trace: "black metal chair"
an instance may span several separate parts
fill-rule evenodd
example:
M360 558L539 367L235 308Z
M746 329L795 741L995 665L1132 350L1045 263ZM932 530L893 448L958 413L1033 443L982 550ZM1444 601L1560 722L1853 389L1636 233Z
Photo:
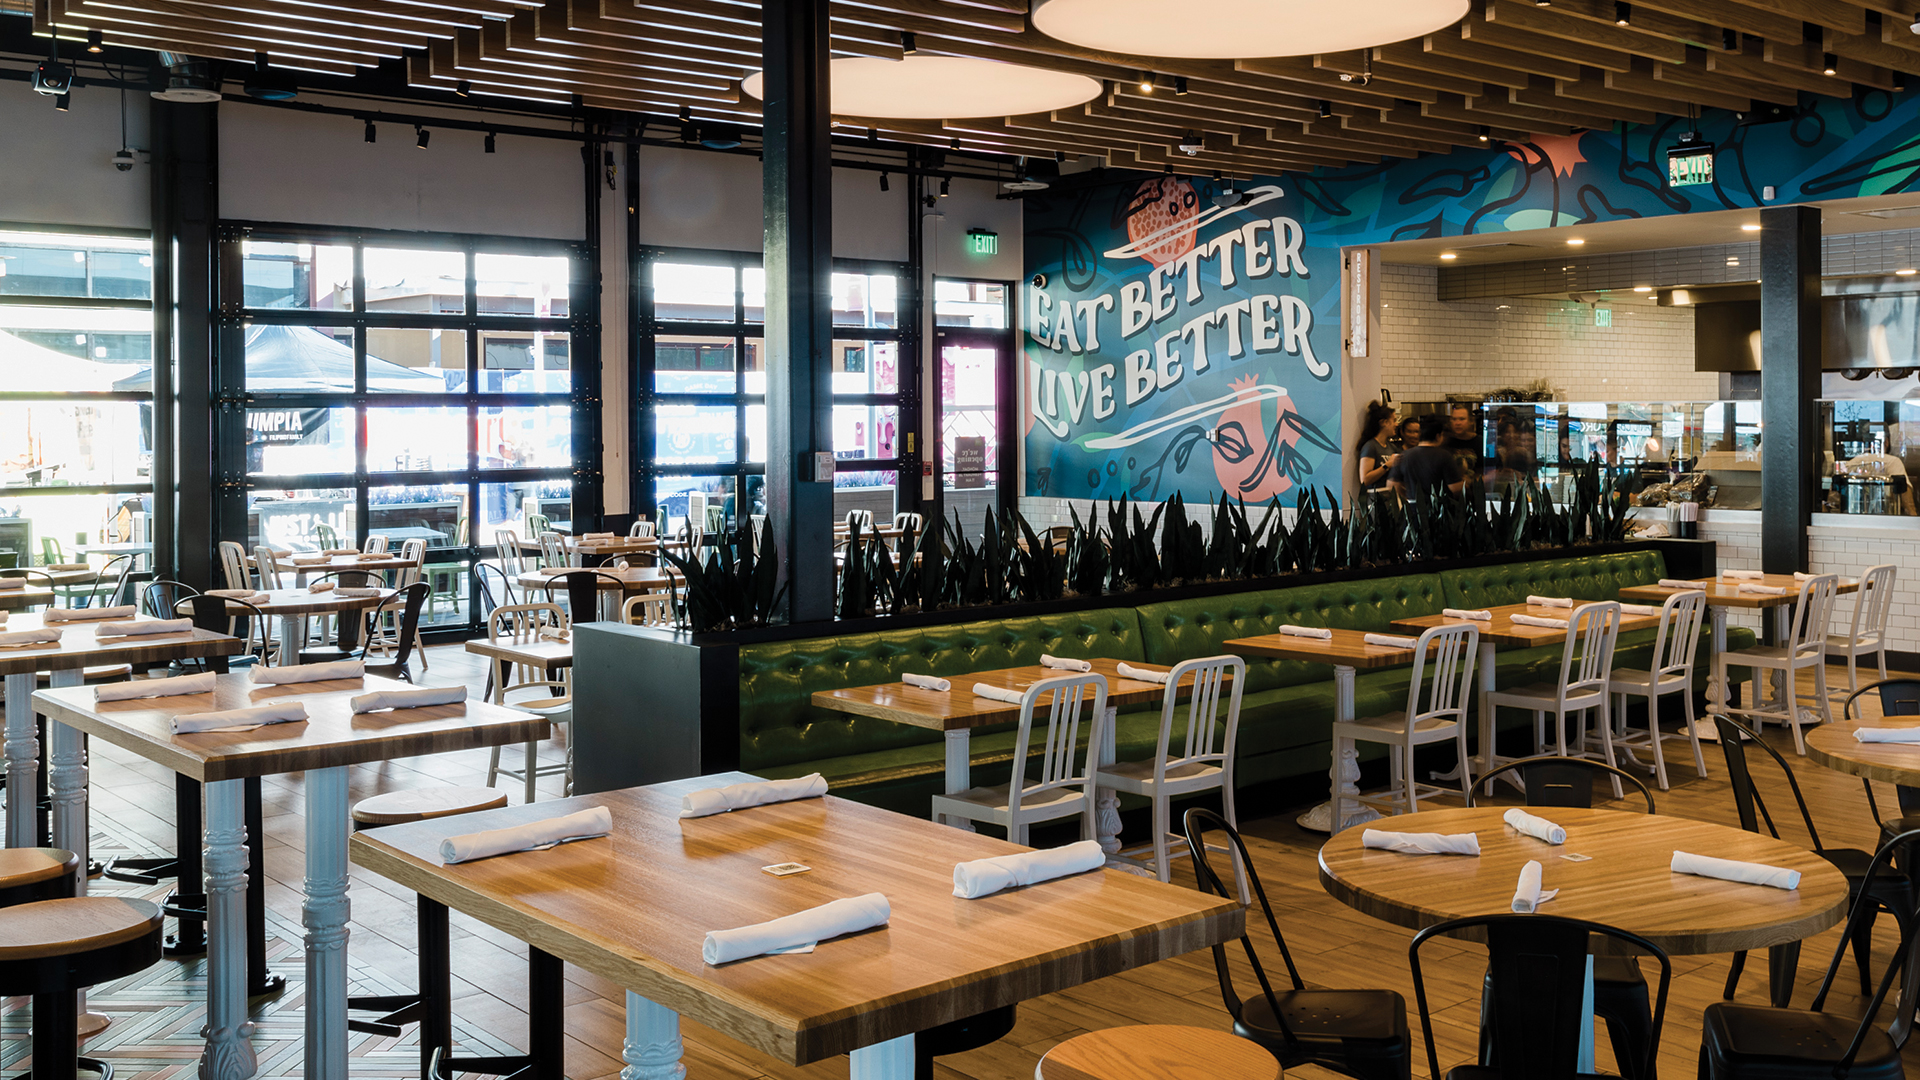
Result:
M606 585L610 583L615 596L621 596L625 585L620 577L597 570L578 569L554 576L566 588L568 599L568 613L570 623L598 621L601 617L600 596Z
M19 578L24 579L26 587L31 588L36 586L47 589L52 594L47 601L36 605L43 607L51 603L52 599L59 596L58 590L54 580L46 571L37 568L15 567L0 570L0 578Z
M1594 956L1594 1014L1606 1022L1609 1040L1624 1078L1640 1080L1639 1063L1648 1060L1646 1050L1655 1037L1650 991L1637 957L1618 955ZM1506 773L1519 773L1525 786L1526 804L1533 808L1571 807L1591 808L1593 781L1599 776L1622 780L1639 791L1648 814L1656 813L1653 791L1642 779L1618 768L1590 759L1546 755L1510 762L1480 776L1465 795L1469 806L1479 805L1478 799L1492 792L1492 781ZM1490 969L1483 987L1481 1047L1483 1064L1492 1060L1491 1002L1492 974Z
M1856 903L1809 1010L1716 1002L1704 1011L1698 1075L1703 1080L1817 1080L1843 1076L1851 1080L1891 1080L1905 1076L1899 1048L1901 1021L1897 1018L1891 1031L1880 1031L1873 1025L1897 974L1904 968L1904 984L1910 991L1920 984L1920 955L1910 929L1904 931L1901 945L1859 1021L1821 1012L1848 947L1865 922L1869 927L1875 910L1873 902ZM1920 838L1920 829L1898 835L1869 862L1863 881L1864 892L1876 890L1884 877L1896 876L1893 859ZM1920 925L1915 912L1908 910L1902 927Z
M473 576L476 582L482 607L479 621L483 623L499 603L513 604L518 603L512 580L500 567L490 563L478 562L473 565ZM498 592L486 582L489 576L497 578ZM504 600L496 599L504 596Z
M410 662L418 635L418 627L432 586L427 581L417 581L398 591L397 596L403 603L395 650L390 661L377 664L365 664L365 674L394 678L411 683ZM374 609L376 613L389 606L389 601ZM362 657L366 655L366 645L362 645Z
M1849 694L1844 703L1842 716L1849 721L1861 720L1854 713L1854 700L1871 691L1877 692L1881 700L1883 717L1920 715L1920 680L1906 679L1888 679L1871 684ZM1899 816L1889 819L1881 819L1871 779L1862 778L1872 816L1880 823L1879 843L1883 846L1896 835L1920 828L1920 788L1896 785Z
M1788 782L1809 837L1811 849L1847 876L1854 906L1868 908L1859 918L1849 920L1848 929L1864 996L1872 995L1870 967L1871 932L1879 907L1892 911L1904 936L1910 933L1914 910L1915 890L1911 882L1890 875L1881 877L1868 888L1867 877L1874 855L1855 848L1824 849L1791 765L1749 726L1725 716L1714 716L1741 825L1746 831L1757 832L1763 820L1770 835L1779 840L1780 832L1754 782L1746 754L1747 745L1758 746L1776 762ZM1800 944L1796 942L1770 948L1770 975L1773 1005L1784 1009L1789 1003ZM1723 997L1732 999L1744 966L1745 952L1735 953Z
M1310 1063L1363 1080L1406 1080L1411 1071L1411 1044L1404 997L1391 990L1308 990L1298 971L1241 836L1218 813L1196 807L1184 814L1184 826L1200 889L1205 893L1237 899L1239 893L1210 865L1204 832L1216 829L1224 833L1240 863L1276 943L1292 984L1290 989L1275 991L1248 934L1239 938L1261 990L1257 996L1243 1001L1234 985L1224 944L1212 947L1224 1004L1233 1018L1233 1032L1268 1049L1287 1068Z
M1441 1076L1420 961L1421 946L1435 937L1476 929L1485 932L1492 989L1490 1008L1495 1035L1492 1063L1457 1066L1446 1073L1447 1080L1565 1080L1592 1075L1577 1072L1589 942L1594 935L1612 939L1634 952L1658 959L1661 971L1653 1012L1652 1040L1638 1065L1638 1075L1652 1075L1671 979L1672 963L1660 947L1635 934L1598 923L1538 914L1498 914L1450 920L1421 930L1409 947L1409 959L1430 1067L1436 1080Z
M241 599L202 594L184 597L180 602L187 604L196 628L223 634L232 633L243 638L244 651L254 655L258 664L269 665L269 651L264 635L265 628L269 625L266 614L253 604ZM263 636L255 639L256 628ZM204 665L204 661L189 661ZM241 634L241 623L245 628Z
M142 591L142 601L148 615L155 618L170 619L181 617L179 613L179 605L188 598L199 594L199 590L176 580L158 579L148 583Z
M128 553L111 557L95 572L94 581L83 590L77 586L71 591L75 606L112 606L118 603L126 587L126 583L134 564L134 556Z

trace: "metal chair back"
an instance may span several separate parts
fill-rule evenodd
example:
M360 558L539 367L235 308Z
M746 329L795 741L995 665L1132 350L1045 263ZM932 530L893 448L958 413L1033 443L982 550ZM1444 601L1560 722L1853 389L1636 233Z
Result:
M653 522L641 519L636 521L629 527L628 538L642 539L651 538L655 536L655 527Z
M1478 651L1478 626L1471 623L1452 623L1428 628L1422 633L1414 650L1416 658L1408 691L1406 731L1410 747L1413 735L1421 725L1434 720L1465 724L1467 719L1467 710L1473 698L1473 673Z
M1856 593L1849 635L1850 641L1861 642L1864 637L1877 642L1884 642L1898 568L1892 564L1873 565L1861 575Z
M548 568L571 566L569 553L564 539L557 532L547 531L538 535L537 540L539 546L542 565Z
M1824 573L1802 581L1789 637L1791 655L1795 661L1804 662L1824 657L1828 630L1836 595L1838 576Z
M362 548L363 553L385 553L389 551L389 538L382 534L369 534Z
M1163 699L1154 781L1164 784L1168 771L1196 765L1222 768L1224 782L1231 786L1238 727L1248 668L1244 659L1232 654L1182 661L1170 670ZM1177 757L1171 747L1174 720L1181 707L1178 697L1181 692L1188 693L1183 744ZM1224 688L1228 704L1223 719L1219 703Z
M254 561L261 589L267 591L277 590L283 587L280 571L273 549L263 544L255 548ZM244 581L240 584L229 587L242 588L247 587Z
M1562 658L1560 686L1564 698L1593 692L1604 696L1611 673L1621 616L1619 602L1602 601L1578 605L1570 614L1568 635Z
M671 594L666 592L656 592L628 598L622 606L621 621L631 625L660 626L672 626L675 622Z
M1525 785L1526 805L1533 807L1559 807L1590 808L1593 804L1592 787L1595 777L1618 778L1640 793L1648 814L1656 813L1653 793L1648 785L1638 776L1603 762L1582 758L1542 755L1506 763L1475 778L1466 795L1467 805L1474 806L1492 793L1494 780L1508 774L1519 774Z
M1702 590L1689 590L1670 595L1663 605L1653 655L1656 666L1652 673L1654 686L1659 686L1665 677L1691 680L1700 636L1699 630L1706 608L1706 593Z
M1063 787L1082 786L1089 816L1092 811L1092 793L1088 786L1091 759L1099 750L1109 685L1100 673L1077 673L1032 682L1022 696L1008 797L1008 817L1017 820L1023 800ZM1035 713L1044 708L1047 720L1042 741L1039 780L1029 783L1022 765L1030 760ZM1090 704L1086 740L1081 738L1083 718ZM1039 703L1043 697L1051 699L1043 706Z
M222 541L217 546L225 583L224 587L231 589L243 589L252 587L252 579L246 568L245 549L241 544L231 541Z

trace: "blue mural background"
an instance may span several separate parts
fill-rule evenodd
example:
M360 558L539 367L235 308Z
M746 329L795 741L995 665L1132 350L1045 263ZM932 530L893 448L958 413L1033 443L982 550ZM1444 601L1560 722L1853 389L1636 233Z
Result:
M1596 222L1910 191L1920 176L1920 94L1861 90L1849 98L1802 98L1783 120L1748 124L1721 110L1607 131L1587 131L1369 165L1253 179L1239 190L1280 189L1256 204L1210 214L1219 182L1181 179L1169 200L1174 178L1148 177L1027 196L1022 300L1028 405L1035 418L1026 432L1026 494L1062 497L1164 499L1179 490L1189 501L1244 496L1251 502L1279 494L1289 505L1302 483L1341 489L1342 402L1340 393L1342 248L1418 238L1489 234ZM1316 364L1285 348L1228 355L1227 318L1171 343L1179 378L1130 404L1118 391L1106 416L1093 415L1090 372L1110 367L1117 377L1128 375L1128 359L1199 318L1261 294L1296 296L1312 315L1305 337ZM1186 274L1159 274L1176 282L1174 309L1131 335L1121 334L1122 294L1130 288L1152 292L1156 259L1178 258L1179 235L1141 251L1180 223L1169 205L1191 203L1190 245L1205 248L1247 222L1285 216L1304 231L1299 253L1305 272L1222 281L1221 258L1192 259ZM1665 151L1691 128L1716 145L1716 183L1674 190L1665 183ZM1099 347L1060 338L1056 316L1063 304L1099 303L1113 295L1114 310L1095 308ZM1236 312L1231 320L1250 338L1254 311ZM1184 278L1199 278L1197 300Z

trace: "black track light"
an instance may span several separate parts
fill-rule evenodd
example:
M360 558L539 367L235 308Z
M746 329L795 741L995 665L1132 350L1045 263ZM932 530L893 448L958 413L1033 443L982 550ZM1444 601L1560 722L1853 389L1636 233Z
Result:
M1188 92L1188 81L1186 77L1182 76L1177 76L1174 81L1174 91L1176 96L1186 96Z
M416 125L416 148L423 150L427 150L430 141L431 132L423 127Z
M484 144L484 153L488 154L492 154L496 153L496 134L490 131L485 135Z
M947 176L943 176L941 180L938 192L939 196L944 198L950 196L950 184L951 178Z
M1320 117L1324 119L1333 117L1333 110L1332 103L1328 100L1320 100L1318 107L1318 112Z
M570 105L573 110L578 111L584 108L584 95L579 93L573 93L570 98Z
M961 149L961 142L960 138L956 136L950 140L949 149L957 151Z
M368 144L375 144L377 135L376 127L373 121L366 119L364 126L363 141Z
M1054 157L1056 162L1065 162L1066 158L1066 154L1065 151L1060 151L1056 150Z
M903 56L910 56L917 54L917 45L915 33L903 31L901 35L901 48Z
M1833 76L1837 75L1837 55L1828 51L1828 53L1823 54L1823 74L1829 76Z
M869 143L876 144L879 142L879 136L877 128L873 127L868 127L866 134L866 138Z
M1551 7L1551 0L1534 0L1534 5L1538 7Z
M88 30L86 51L92 54L99 54L103 52L103 32L98 29Z
M890 190L889 174L883 170L879 175L879 187L882 192L886 192Z
M1631 25L1631 5L1623 0L1616 0L1614 21L1616 25L1624 27Z
M1727 51L1737 51L1740 46L1739 34L1735 29L1725 28L1722 32L1722 39L1723 49Z
M465 98L469 97L471 92L471 83L466 80L462 80L456 83L455 91L456 95Z
M1142 94L1153 94L1155 87L1155 76L1151 73L1142 73L1139 80L1138 88Z
M1491 130L1490 125L1480 125L1478 132L1478 141L1485 143L1490 141Z
M1172 164L1167 164L1164 169L1164 174L1170 177L1174 175L1174 170Z
M1905 74L1901 72L1896 71L1891 73L1891 80L1893 88L1896 92L1901 92L1907 89L1907 80Z
M54 106L56 111L64 113L69 111L70 107L71 92L58 95L54 97Z

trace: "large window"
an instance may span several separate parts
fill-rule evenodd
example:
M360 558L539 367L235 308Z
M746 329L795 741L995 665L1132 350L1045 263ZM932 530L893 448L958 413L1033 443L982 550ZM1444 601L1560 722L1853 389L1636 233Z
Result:
M764 478L767 450L766 377L764 340L765 276L757 256L708 252L648 251L643 254L639 285L642 387L636 397L642 413L635 429L651 442L636 448L642 486L634 501L670 530L680 528L691 513L732 528L746 515L765 514ZM887 521L899 505L902 461L910 455L902 392L912 387L910 319L904 291L911 286L902 266L838 261L832 279L833 447L836 458L836 512L865 508Z
M939 453L943 517L950 519L957 513L968 527L974 527L1010 497L1011 484L1004 471L1015 463L1011 425L1018 412L1011 407L1013 349L1008 320L1010 287L1006 283L939 279L934 282L936 348L939 365L940 440Z
M468 575L473 560L491 554L505 533L528 542L549 526L572 527L571 487L577 458L592 454L597 387L575 386L574 344L592 330L580 284L590 279L583 249L564 243L449 236L282 232L230 226L224 238L225 280L240 282L243 300L222 325L222 380L243 390L247 491L244 535L227 538L299 551L361 545L369 534L384 534L396 551L408 539L425 540L434 599L425 616L427 625L448 630L476 624Z
M137 552L144 567L151 559L153 494L151 254L147 238L19 229L0 232L0 567L88 561L98 564L115 552Z

